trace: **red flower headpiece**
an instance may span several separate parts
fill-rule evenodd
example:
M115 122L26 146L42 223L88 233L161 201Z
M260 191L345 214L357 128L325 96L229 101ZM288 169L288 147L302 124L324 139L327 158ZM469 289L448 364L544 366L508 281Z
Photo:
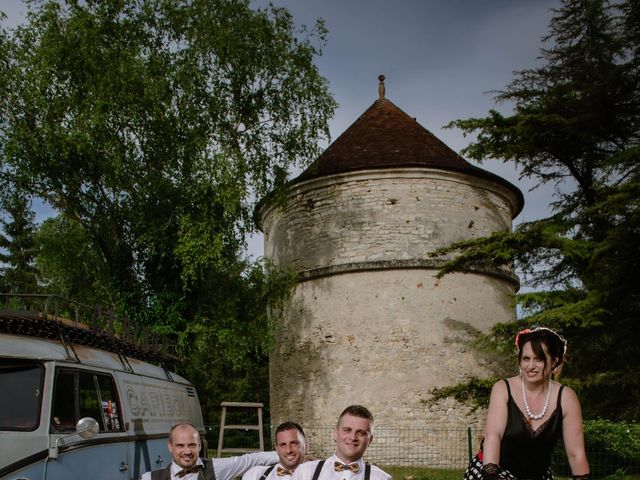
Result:
M519 351L519 338L521 335L531 333L533 330L526 328L517 333L515 340L516 351Z

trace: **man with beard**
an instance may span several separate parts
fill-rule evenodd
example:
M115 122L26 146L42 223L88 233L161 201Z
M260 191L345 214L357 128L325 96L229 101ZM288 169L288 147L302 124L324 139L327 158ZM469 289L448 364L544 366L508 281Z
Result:
M172 462L168 467L143 474L140 480L230 480L243 474L252 467L259 465L272 465L278 461L278 455L274 452L261 452L226 458L215 458L211 460L205 460L199 457L201 446L200 436L198 431L192 424L182 423L173 426L169 432L168 449L172 457Z
M277 427L275 433L275 449L279 459L279 463L271 467L261 466L254 467L243 475L242 480L289 480L291 476L298 466L305 460L305 456L307 449L307 445L303 430L301 426L294 422L285 422Z

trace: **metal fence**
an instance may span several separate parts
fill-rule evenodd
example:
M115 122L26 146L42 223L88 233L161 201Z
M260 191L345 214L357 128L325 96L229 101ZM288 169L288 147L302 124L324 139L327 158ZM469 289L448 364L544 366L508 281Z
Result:
M398 428L382 426L376 426L374 432L374 440L366 452L366 460L381 467L397 480L460 480L471 458L478 450L481 432L473 428L432 428ZM587 443L587 453L593 478L602 478L610 476L640 480L640 459L621 458L602 447L591 446ZM304 429L310 446L310 453L317 458L325 458L334 453L333 426L310 426L305 425ZM225 447L248 448L256 448L258 443L257 431L235 431L233 435L225 434ZM554 454L552 468L556 477L570 477L570 471L561 441ZM211 455L215 456L218 440L219 426L207 426L207 440ZM264 432L265 449L272 449L271 428L267 425Z

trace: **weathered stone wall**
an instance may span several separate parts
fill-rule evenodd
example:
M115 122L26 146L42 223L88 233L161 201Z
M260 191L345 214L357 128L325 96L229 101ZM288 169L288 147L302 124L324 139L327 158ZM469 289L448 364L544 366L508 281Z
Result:
M261 212L263 231L265 235L265 256L282 266L293 266L296 270L301 271L348 263L387 260L425 259L435 249L463 239L485 236L492 232L509 230L516 198L502 185L458 173L425 169L396 169L398 170L363 171L350 174L337 175L303 183L292 188L287 205L283 208L271 204Z
M434 271L411 269L365 272L328 276L299 284L289 307L283 315L270 365L271 414L274 425L289 418L311 425L331 425L341 410L349 404L360 403L369 407L376 417L376 424L386 429L395 426L398 430L420 427L457 429L480 423L482 412L470 413L468 407L450 400L432 405L426 404L432 388L455 384L470 375L482 376L486 371L484 363L466 345L477 330L487 330L494 322L510 319L513 314L506 301L513 290L507 283L494 278L473 274L452 274L437 282ZM415 438L403 448L404 457L423 461L426 439ZM440 462L447 462L449 447L430 448L429 453ZM378 462L384 463L388 459L377 457L375 448L370 454ZM377 454L382 455L387 451L376 441Z
M369 406L376 418L376 425L383 429L436 428L459 428L483 423L483 412L470 413L469 408L450 400L428 405L431 389L456 383L470 376L486 375L486 364L467 345L478 331L487 331L493 324L513 319L515 313L509 302L517 283L506 277L476 273L455 273L438 280L430 252L453 241L487 235L493 231L510 229L514 200L504 187L454 173L431 171L386 170L334 176L294 187L286 207L262 209L266 256L284 267L294 267L303 278L280 318L275 347L270 362L271 414L273 425L288 419L307 425L331 425L344 407L355 402ZM413 438L403 448L404 458L416 459L416 464L424 464L428 438ZM450 448L428 446L435 466L457 465L459 461L448 458ZM371 446L371 460L384 464L395 460L385 457L384 440Z

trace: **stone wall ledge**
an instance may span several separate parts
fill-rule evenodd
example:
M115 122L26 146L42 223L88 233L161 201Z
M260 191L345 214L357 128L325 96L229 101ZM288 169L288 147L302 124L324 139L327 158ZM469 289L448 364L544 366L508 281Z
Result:
M413 269L438 270L441 269L445 262L439 259L398 259L394 260L381 260L375 261L353 262L306 270L298 272L298 281L302 282L324 277L349 273L386 270ZM504 270L470 269L461 273L470 273L486 275L505 280L513 284L518 289L520 285L519 278L514 273Z

